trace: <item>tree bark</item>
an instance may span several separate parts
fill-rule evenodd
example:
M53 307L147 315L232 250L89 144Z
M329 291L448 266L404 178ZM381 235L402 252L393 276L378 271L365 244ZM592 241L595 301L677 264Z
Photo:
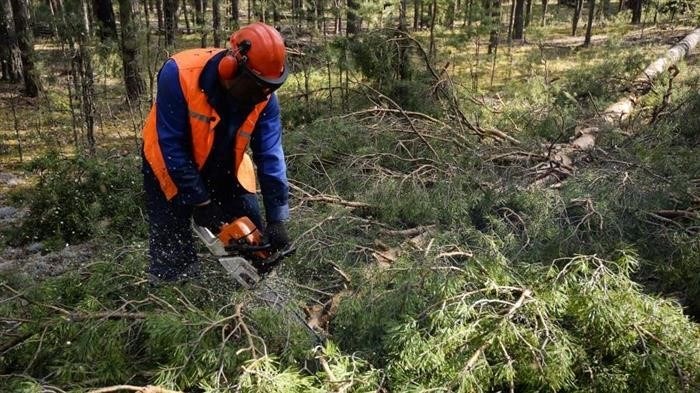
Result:
M524 25L526 29L529 25L531 21L532 17L533 5L534 1L532 0L527 0L525 10L526 12Z
M471 27L473 22L473 4L474 0L467 0L465 1L464 20L464 25Z
M434 32L436 18L437 12L437 0L432 0L431 13L430 35L429 44L429 56L431 60L435 60L436 50Z
M588 0L589 11L588 20L588 25L587 25L585 37L583 45L584 47L588 47L589 46L591 42L592 28L593 23L595 14L595 0Z
M641 22L642 12L643 0L633 0L632 3L632 18L631 23L634 24L640 24ZM620 0L623 1L625 0Z
M213 35L214 47L221 47L221 32L220 19L221 21L220 12L220 0L212 0L212 17Z
M486 9L489 16L488 21L488 25L490 28L488 49L487 53L490 54L494 53L499 43L500 17L500 0L484 0L486 4Z
M408 61L408 49L407 44L405 39L405 35L407 34L406 12L407 14L407 0L400 0L399 24L398 29L404 33L400 36L398 40L399 50L399 77L401 80L405 80L409 79L410 74Z
M158 31L160 32L164 31L164 25L165 25L163 13L163 1L165 0L153 0L155 3Z
M138 57L139 42L138 41L138 28L132 17L134 9L132 5L132 0L119 0L119 14L121 29L121 46L123 70L127 99L131 102L137 102L142 94L145 92L145 82L141 75Z
M524 18L525 4L525 0L515 0L515 11L513 25L513 34L512 38L521 40L524 36Z
M513 33L514 17L517 0L511 0L511 4L508 22L508 29L507 36L509 40L510 41L513 37Z
M576 3L573 16L572 23L572 36L576 36L578 22L579 20L582 8L583 0L576 0Z
M2 80L15 83L22 80L22 67L21 52L18 46L17 39L14 28L14 24L12 17L11 6L9 0L0 0L0 70L2 73Z
M154 77L154 71L150 68L153 63L151 56L151 30L149 20L149 10L148 1L143 1L144 18L146 22L145 43L145 62L147 65L147 73L149 82L148 85L148 93L151 103L153 103Z
M82 11L81 15L83 20L84 28L83 32L84 31L87 37L91 36L91 27L92 25L90 16L89 5L88 0L80 0Z
M95 15L98 20L98 34L101 41L112 40L116 41L117 37L117 32L116 21L113 7L112 0L93 0L93 10Z
M231 14L230 21L233 22L233 29L237 29L240 25L239 10L240 9L239 0L231 0Z
M413 6L414 11L413 18L413 30L416 31L418 30L419 26L420 10L420 6L421 0L413 0Z
M195 18L196 24L202 26L204 23L204 11L205 5L204 0L193 0L193 2L195 9Z
M29 11L28 0L11 0L12 10L18 46L21 52L21 59L25 91L24 94L30 97L37 97L41 89L40 79L34 65L33 33L29 21Z
M359 10L360 6L357 0L347 0L347 24L346 31L348 36L352 36L360 32L362 20L359 14Z
M548 0L542 0L542 6L543 12L542 10L541 26L544 27L546 23L546 16L548 8Z
M90 54L88 50L87 43L89 35L86 28L82 31L78 32L77 45L77 52L74 59L79 76L83 118L83 121L86 133L86 142L89 154L94 155L96 147L94 135L94 129L95 109L93 100L95 95L94 86L94 77ZM87 7L83 6L83 17L87 17ZM82 0L84 6L88 0Z
M163 0L164 29L165 31L165 45L170 48L174 47L175 38L177 30L177 18L178 0Z
M190 18L189 16L187 4L187 0L182 0L181 4L182 8L183 16L184 17L186 33L189 34L191 33L191 28L190 19L192 19L192 23L194 23L194 18Z
M601 5L602 7L602 14L601 16L604 21L609 15L610 17L610 0L603 0Z
M454 24L456 13L456 1L452 0L449 0L447 3L445 19L445 27L452 29L454 28Z

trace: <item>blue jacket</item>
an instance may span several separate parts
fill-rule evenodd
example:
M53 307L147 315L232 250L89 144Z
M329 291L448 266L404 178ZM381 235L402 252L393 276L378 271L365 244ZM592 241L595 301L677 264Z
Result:
M188 107L180 86L178 69L174 60L167 60L158 74L156 127L160 146L169 174L177 186L179 191L175 199L176 203L192 205L202 203L209 199L209 194L205 185L210 180L226 178L236 180L232 173L233 163L233 145L236 132L252 108L237 101L224 90L218 79L218 63L226 52L222 51L211 59L205 66L200 77L200 84L210 103L221 117L221 121L216 125L214 145L200 174L192 158L189 133ZM282 130L278 97L273 94L257 123L250 142L265 207L267 222L283 221L289 217L288 194L288 186L282 142Z

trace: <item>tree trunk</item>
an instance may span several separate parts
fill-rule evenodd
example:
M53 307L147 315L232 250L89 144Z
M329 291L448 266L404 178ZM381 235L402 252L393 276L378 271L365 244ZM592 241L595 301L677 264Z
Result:
M401 80L405 80L409 79L410 75L408 60L408 49L405 37L404 35L401 35L398 40L399 50L399 77ZM407 0L400 0L399 24L398 29L405 34L409 34L407 32L406 16L407 10Z
M195 9L195 20L197 25L202 26L204 23L204 1L202 0L193 0L193 2Z
M425 27L424 19L425 7L425 2L422 0L420 0L419 20L419 29L421 29Z
M316 31L325 31L324 5L322 0L318 0L313 1L314 23L314 27Z
M527 0L525 11L527 11L526 12L524 25L526 29L529 25L531 21L534 1L532 0Z
M542 13L541 26L544 27L546 22L546 16L548 8L548 0L542 0L542 9L543 9Z
M348 36L352 36L360 32L362 20L359 14L359 10L360 6L357 0L347 0L347 24L346 31Z
M34 66L34 61L33 36L31 27L29 23L29 13L28 0L11 0L12 10L18 47L21 52L21 59L25 91L25 95L32 97L37 97L41 89L40 78Z
M592 28L593 23L595 14L595 0L588 0L589 11L588 20L588 24L586 30L585 39L583 44L584 48L589 46L591 42Z
M82 17L84 25L84 31L87 37L91 36L91 28L92 24L90 19L89 4L87 0L81 0L82 12Z
M525 4L525 0L515 0L515 12L513 26L514 24L513 31L513 39L517 39L519 40L523 39L524 35L524 18Z
M233 29L237 29L240 25L239 10L240 6L239 4L239 0L231 0L231 14L230 21L233 22Z
M508 30L507 35L509 42L511 41L513 37L513 33L514 17L516 5L517 0L511 0L511 4L508 22Z
M644 71L637 76L632 84L631 93L625 95L625 97L610 105L601 112L598 112L595 118L576 128L575 134L578 137L569 143L550 145L547 155L554 162L567 163L576 162L578 157L596 145L596 140L603 130L616 128L629 117L636 103L640 102L639 98L651 90L654 80L679 61L696 47L700 41L700 27L689 34L680 42L669 50L662 56L646 67ZM538 179L534 184L545 185L563 181L561 173L555 173Z
M187 0L182 0L181 4L182 8L183 16L184 17L186 33L189 34L191 33L191 27L189 13L188 14ZM192 20L192 23L194 23L194 20Z
M431 13L430 35L429 44L429 56L431 60L435 60L436 50L434 32L436 18L437 12L437 0L432 0Z
M576 0L576 5L574 11L572 23L572 36L576 36L578 22L579 20L582 8L583 0Z
M177 29L177 18L178 0L163 0L164 29L165 31L165 45L170 48L174 46Z
M164 24L163 9L163 1L165 0L153 0L155 3L158 30L159 32L163 32L165 23Z
M221 33L220 18L221 20L220 13L220 0L212 0L212 12L213 24L212 22L213 29L213 33L214 47L220 47L221 43Z
M452 29L454 28L454 24L456 12L456 3L454 0L450 0L447 2L447 6L446 10L447 10L445 18L445 27Z
M340 0L334 0L333 6L334 22L334 34L336 35L340 34L340 33L342 29L342 13Z
M489 15L488 22L488 26L490 27L489 40L489 44L487 53L490 54L494 53L499 43L500 17L500 0L484 0L486 4L487 15Z
M150 68L153 63L151 56L151 31L149 22L149 12L148 1L143 1L144 18L146 22L145 43L145 55L146 59L145 62L147 65L147 73L149 82L148 87L148 93L151 103L153 103L154 77L154 71Z
M94 78L90 55L87 47L84 42L79 42L79 57L82 63L81 76L81 85L83 108L84 123L86 132L86 140L89 153L94 156L96 148L94 133L94 127L95 111L93 99L95 95L94 86Z
M474 0L467 0L466 2L465 0L465 5L466 9L464 11L464 25L471 27L473 22L473 4Z
M417 31L419 27L420 7L421 0L413 0L414 11L413 18L413 31Z
M641 0L633 0L632 3L632 18L631 23L634 24L639 24L641 23L642 11L643 1Z
M2 73L2 80L15 83L22 80L22 67L21 52L18 46L17 39L14 28L14 23L12 20L11 6L9 0L0 0L0 70Z
M98 20L98 34L101 41L110 40L117 41L117 32L115 16L113 8L112 0L93 0L93 9L95 15Z
M94 135L94 129L95 109L93 100L95 95L94 86L94 77L90 54L88 50L87 41L89 36L86 30L78 33L77 45L78 46L75 58L77 69L79 73L83 120L85 128L86 144L90 155L94 155L96 146ZM83 16L86 17L87 7L83 7ZM87 0L82 0L83 4L87 4Z
M133 12L132 0L119 0L119 14L121 29L121 49L125 86L128 100L133 103L138 101L140 97L145 91L145 83L140 73L140 68L138 58L139 41L137 25L132 18Z

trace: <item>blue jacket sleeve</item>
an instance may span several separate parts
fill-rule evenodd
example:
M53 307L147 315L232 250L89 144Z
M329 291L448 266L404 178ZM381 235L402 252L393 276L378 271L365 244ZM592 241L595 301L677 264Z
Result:
M257 171L264 202L267 222L283 221L289 218L288 194L289 194L285 160L282 143L282 129L279 103L277 97L273 94L258 121L250 143L254 161L257 167Z
M159 72L157 87L156 108L156 125L159 143L168 172L178 189L178 193L174 199L178 204L194 205L204 202L210 198L192 157L188 108L180 85L178 68L174 60L168 60Z

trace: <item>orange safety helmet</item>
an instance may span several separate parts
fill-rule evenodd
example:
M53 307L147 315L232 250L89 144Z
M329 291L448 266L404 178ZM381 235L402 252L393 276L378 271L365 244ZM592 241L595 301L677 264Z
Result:
M255 22L240 29L231 35L230 40L231 49L228 54L221 59L218 69L221 78L227 80L233 79L237 75L239 67L260 82L275 88L281 86L285 81L289 73L286 63L286 51L283 39L279 32L269 25L259 22Z

